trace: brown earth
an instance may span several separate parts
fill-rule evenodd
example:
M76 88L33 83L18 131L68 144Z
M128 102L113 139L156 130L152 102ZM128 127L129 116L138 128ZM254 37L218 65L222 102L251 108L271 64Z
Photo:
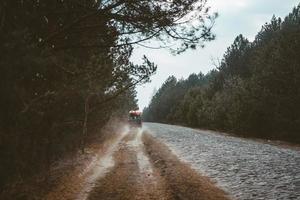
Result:
M116 163L113 169L102 179L97 182L97 185L91 193L88 199L91 200L106 199L110 199L114 200L119 199L129 200L164 199L173 199L168 189L164 179L163 180L160 176L159 170L155 169L152 171L141 171L139 164L138 159L137 151L144 151L142 141L138 139L135 146L131 146L129 143L137 139L139 133L135 132L136 133L129 133L123 140L120 144L119 150L115 153L114 158ZM151 168L153 166L147 166Z
M11 185L0 193L0 200L38 200L45 199L49 200L64 199L73 199L74 194L80 189L80 182L84 179L80 175L87 167L91 163L93 159L100 156L105 153L106 150L117 135L113 133L94 139L96 140L86 147L84 154L80 151L74 153L66 156L62 159L52 164L52 165L47 173L36 174L36 176L31 177L29 180L21 181L15 183Z
M202 176L195 171L188 165L179 161L177 157L162 143L156 140L151 136L147 134L144 134L143 138L146 149L152 163L155 168L159 169L161 177L167 182L173 198L171 199L181 199L214 200L229 199L224 191L218 188L211 182L209 178Z
M16 199L22 199L69 200L116 200L120 199L125 200L154 200L158 199L163 200L199 200L203 199L208 200L212 199L216 200L229 199L224 191L218 188L206 177L201 175L195 171L188 165L182 162L162 143L155 139L150 135L139 129L129 131L125 129L119 134L113 134L107 138L105 142L97 143L89 146L86 150L85 154L79 154L79 156L71 161L62 162L61 165L68 167L54 167L52 171L52 178L55 180L51 187L45 187L43 184L27 193L32 193L28 196L18 195L22 198L13 198Z
M81 155L77 157L84 157L84 159L76 159L72 161L72 168L71 168L63 173L60 169L58 170L53 169L54 173L57 171L61 174L61 177L58 177L55 186L41 199L50 200L71 200L76 199L81 190L83 190L85 184L85 180L90 176L96 166L95 163L99 162L102 158L108 152L110 147L117 139L118 135L112 132L110 135L106 136L106 140L104 142L98 143L95 142L87 147L84 154L79 154Z
M125 137L120 144L119 150L115 153L114 157L116 164L106 176L98 181L96 186L90 194L88 199L91 200L105 199L110 200L122 199L143 200L161 199L168 200L174 199L207 200L214 200L229 199L224 191L218 188L206 177L200 175L186 164L178 160L165 145L155 139L151 136L145 133L140 133L134 132ZM141 164L138 159L144 160L137 155L143 151L143 156L148 158L148 162ZM146 164L145 168L152 169L145 172L138 164L142 165ZM131 142L136 142L135 146L130 145Z

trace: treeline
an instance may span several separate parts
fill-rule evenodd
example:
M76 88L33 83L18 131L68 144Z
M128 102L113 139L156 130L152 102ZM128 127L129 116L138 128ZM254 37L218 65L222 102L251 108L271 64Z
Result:
M181 124L191 126L232 132L244 136L280 139L300 143L300 6L298 6L283 20L274 16L270 22L265 24L256 36L254 41L250 42L242 35L237 36L234 42L226 51L223 58L218 65L217 69L213 70L206 75L200 74L193 74L185 80L178 80L174 77L170 76L153 97L150 104L144 111L144 119L148 121Z
M87 33L72 29L72 34L59 35L48 43L42 44L49 29L55 29L64 23L68 23L81 15L71 14L66 13L72 11L73 4L63 3L59 4L48 1L22 1L3 1L2 6L2 19L6 21L1 28L0 93L1 93L0 104L0 187L14 180L23 180L39 172L47 171L52 163L66 154L74 152L78 149L83 149L86 142L97 134L108 121L113 113L119 113L118 117L122 117L129 109L137 107L134 88L127 88L119 95L115 94L134 82L131 76L132 70L128 64L129 54L116 49L112 51L108 48L95 49L87 48L70 48L79 40L89 40ZM112 53L118 55L124 54L120 61L108 55ZM112 29L104 26L94 32L105 33L104 28ZM116 38L112 38L105 43L112 46ZM93 22L85 22L80 25L85 26ZM84 12L77 6L78 12ZM93 42L95 38L90 38L89 42ZM63 37L69 37L66 42ZM66 14L55 14L61 12Z
M179 53L190 48L194 48L214 38L211 29L215 16L210 15L204 1L192 0L179 0L174 2L157 0L49 0L34 1L30 0L1 0L0 5L0 142L0 191L11 182L22 181L38 172L47 171L51 163L61 158L68 153L75 152L79 149L83 149L88 140L99 134L99 130L113 117L121 118L128 113L128 109L136 109L135 86L149 81L149 77L156 71L156 66L144 56L142 65L134 65L129 60L135 45L150 39L156 39L160 41L178 41L174 51ZM190 27L190 20L198 20L198 24ZM186 16L184 23L178 20Z

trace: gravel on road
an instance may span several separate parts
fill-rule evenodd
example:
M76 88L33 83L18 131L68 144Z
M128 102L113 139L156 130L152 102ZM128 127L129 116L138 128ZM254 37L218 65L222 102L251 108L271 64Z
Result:
M224 189L235 199L300 199L300 151L294 149L284 148L251 140L226 135L211 131L197 130L178 126L153 123L144 123L144 129L148 130L154 137L167 145L181 160L190 164L197 171L208 176L217 182L217 185Z

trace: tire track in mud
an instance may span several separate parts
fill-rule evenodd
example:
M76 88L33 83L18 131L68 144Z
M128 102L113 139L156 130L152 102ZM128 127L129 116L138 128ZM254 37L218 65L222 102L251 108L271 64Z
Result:
M76 164L80 165L75 169L71 171L66 172L67 175L62 177L57 186L46 195L43 199L48 200L85 200L93 189L97 180L106 175L107 172L114 166L114 162L113 155L117 149L121 140L127 135L129 130L128 127L124 127L122 131L118 134L112 133L114 135L101 145L94 148L87 148L88 154L92 154L93 156L85 162L81 162L81 161Z
M142 130L130 132L120 144L119 149L115 154L114 157L116 163L113 169L102 178L98 180L94 189L90 194L88 200L109 199L119 199L132 200L139 199L143 200L148 199L172 199L170 194L166 190L164 180L160 179L159 172L155 169L153 167L145 153L142 141Z
M86 200L89 195L89 194L93 189L95 186L97 180L105 176L106 174L115 164L113 157L113 155L117 149L121 140L128 134L128 130L118 136L115 141L111 144L104 154L104 155L100 156L102 155L99 153L86 168L79 176L79 177L84 176L85 178L83 185L83 188L78 195L76 199L79 200Z
M120 199L141 200L162 199L167 200L176 199L202 199L213 200L229 199L223 191L215 186L209 179L198 174L188 166L180 161L169 151L167 147L157 141L146 133L145 135L141 129L136 131L132 131L127 135L123 139L119 144L119 148L114 155L115 165L105 176L97 181L94 188L89 194L88 199L93 200L103 199L112 200Z
M95 156L87 162L85 166L79 171L73 171L69 179L62 182L62 186L53 191L44 199L51 200L74 200L97 200L101 199L106 200L154 200L158 199L163 200L181 200L192 199L219 200L228 199L223 191L214 186L209 179L198 174L187 165L178 160L167 147L141 129L132 130L128 130L107 141L98 149L93 151Z

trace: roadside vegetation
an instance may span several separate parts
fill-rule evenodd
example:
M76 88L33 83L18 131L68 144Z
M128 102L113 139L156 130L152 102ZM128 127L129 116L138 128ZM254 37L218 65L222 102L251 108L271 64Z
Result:
M217 68L205 75L201 73L191 75L186 79L177 80L174 76L169 77L152 98L149 106L144 110L143 115L145 121L178 124L208 129L213 129L230 132L243 136L287 140L293 142L300 143L300 45L300 5L283 19L274 16L270 22L263 25L261 30L256 36L254 41L250 42L242 35L237 36L233 43L226 51L221 61L217 64Z
M175 43L170 50L175 53L180 53L188 49L194 49L198 46L202 47L206 41L214 40L214 36L211 31L216 14L210 14L205 1L199 0L180 0L176 1L146 0L55 0L46 0L40 1L24 0L20 1L2 0L0 4L0 94L0 193L12 183L26 182L26 179L36 174L49 171L50 166L56 161L79 150L83 152L87 142L100 134L101 129L111 118L121 118L127 115L128 110L136 108L135 86L149 81L150 76L156 71L156 65L143 56L141 65L132 64L129 59L135 46L139 44L144 46L146 40L155 39L163 46L166 41ZM45 179L50 177L45 173Z

